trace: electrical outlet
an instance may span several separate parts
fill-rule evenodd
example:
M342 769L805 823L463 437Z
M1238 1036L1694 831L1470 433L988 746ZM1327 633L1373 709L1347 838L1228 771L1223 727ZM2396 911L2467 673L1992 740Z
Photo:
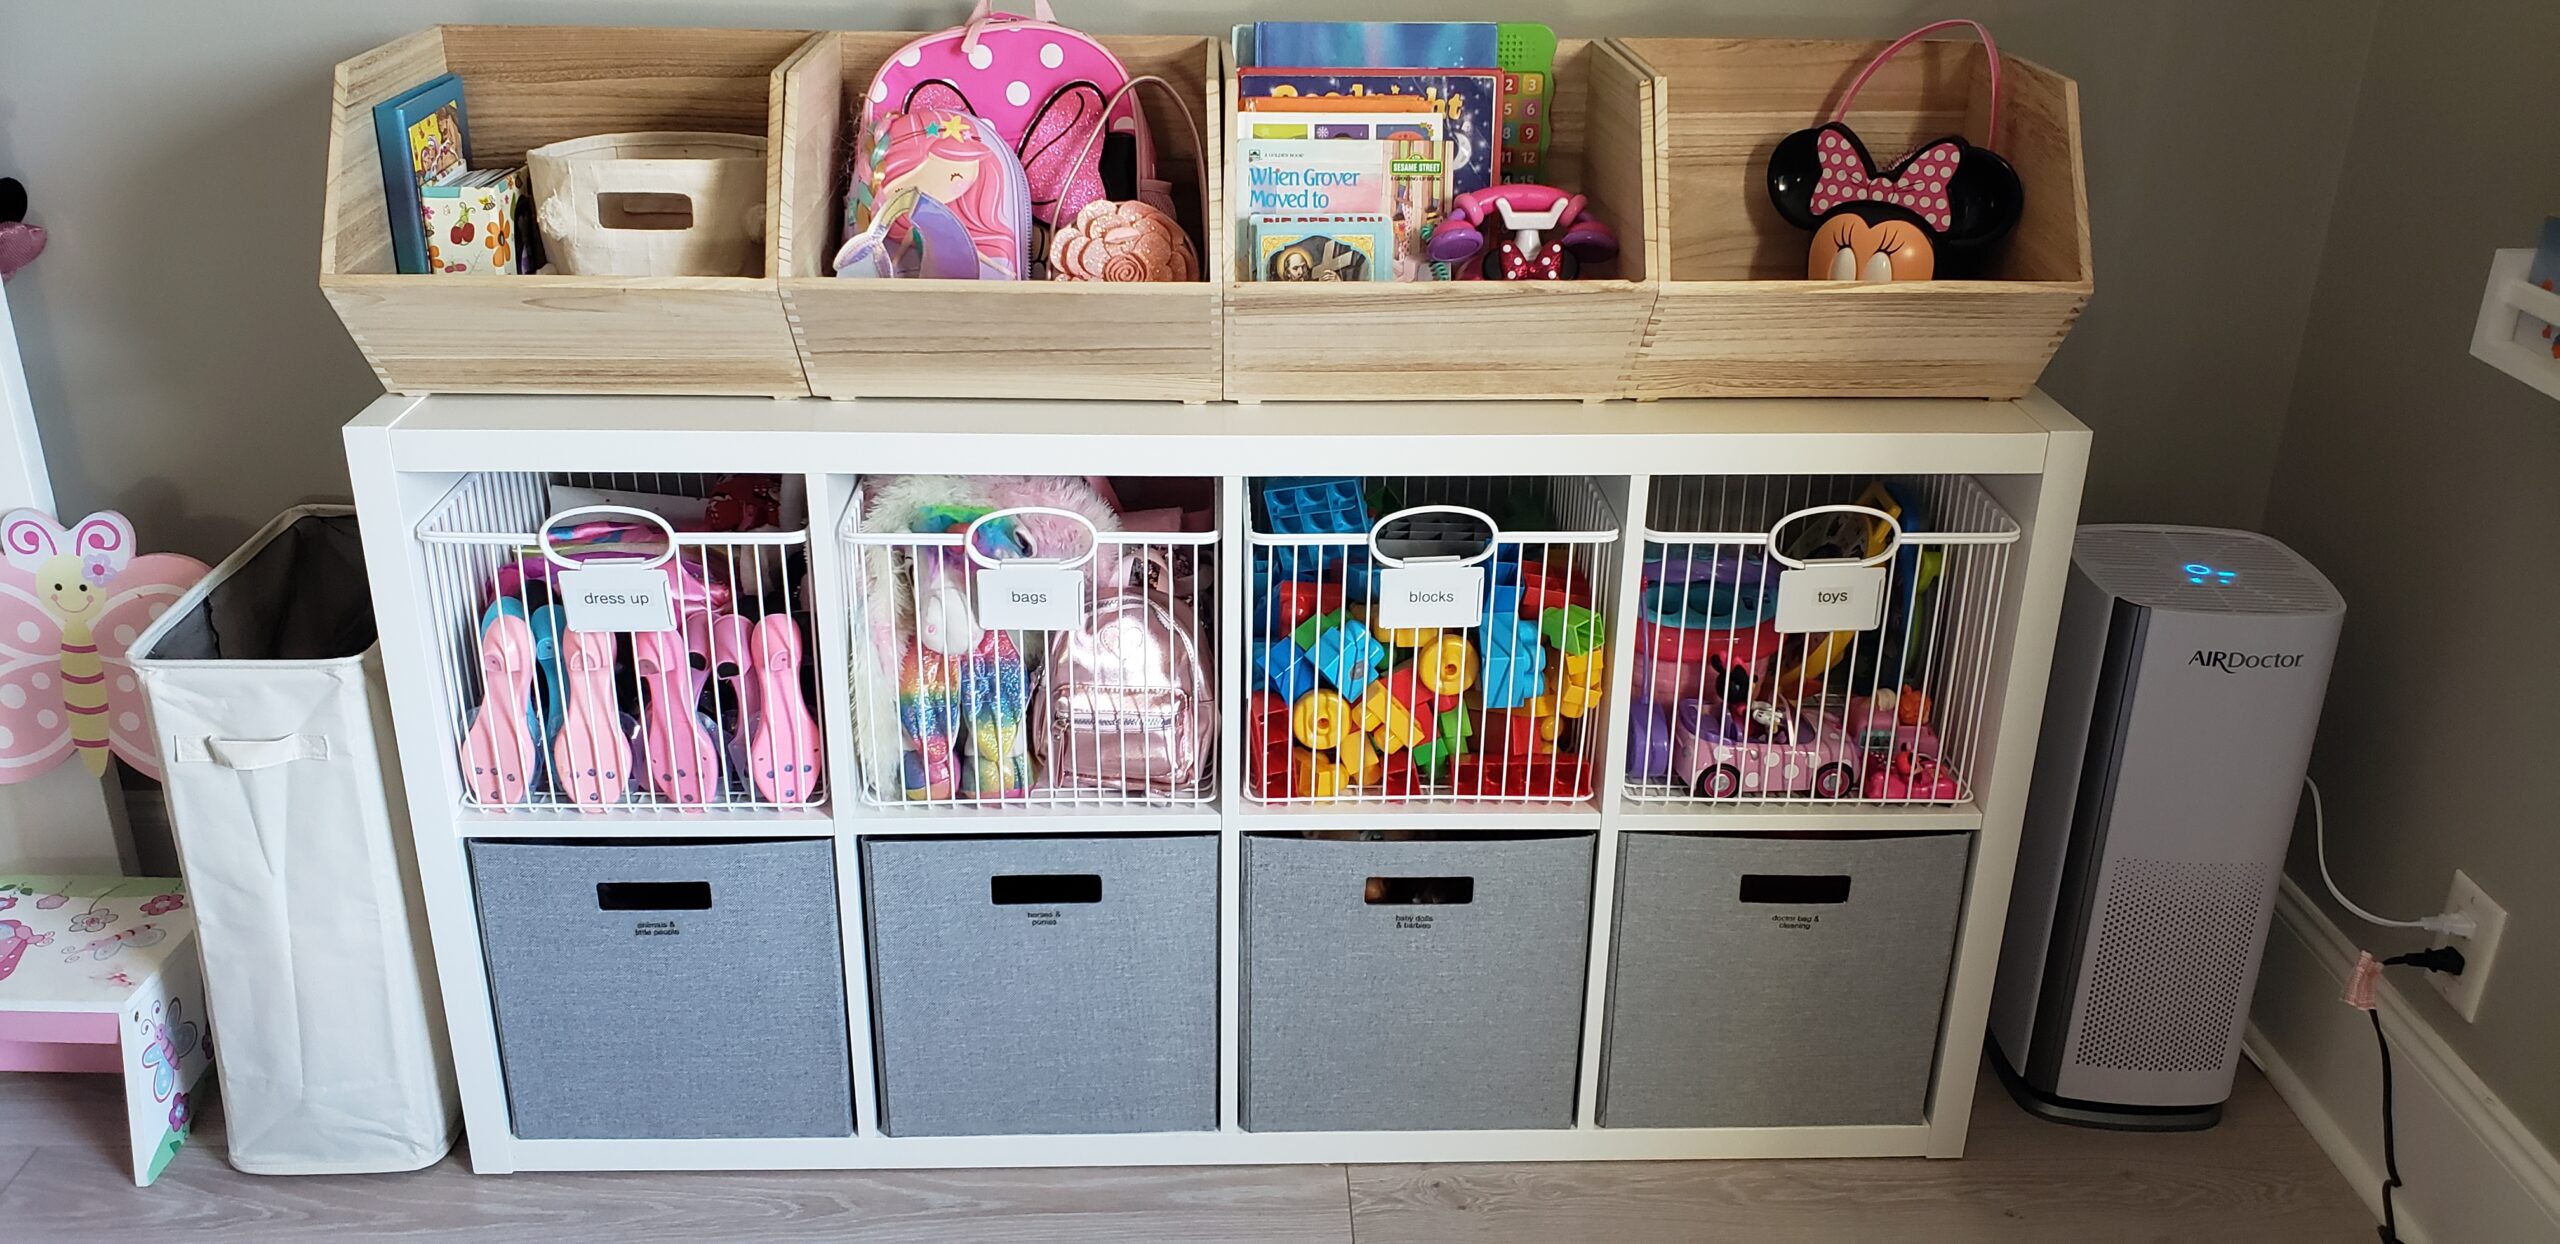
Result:
M2443 911L2469 913L2477 926L2472 938L2449 938L2446 943L2459 949L2465 958L2464 970L2459 976L2431 972L2425 974L2432 985L2465 1021L2476 1021L2482 995L2491 973L2507 919L2507 910L2488 897L2466 874L2457 869Z

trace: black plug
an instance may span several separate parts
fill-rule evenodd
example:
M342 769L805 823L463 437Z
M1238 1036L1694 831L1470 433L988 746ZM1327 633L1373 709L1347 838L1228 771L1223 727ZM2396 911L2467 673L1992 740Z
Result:
M2400 965L2417 966L2429 971L2458 976L2465 970L2465 958L2456 947L2442 946L2390 957L2381 961L2386 965Z

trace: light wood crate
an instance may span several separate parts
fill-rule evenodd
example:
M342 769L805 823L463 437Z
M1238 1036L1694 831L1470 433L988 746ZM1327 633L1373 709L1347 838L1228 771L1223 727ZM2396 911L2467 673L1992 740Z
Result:
M783 102L776 268L782 298L813 394L821 396L1214 400L1221 394L1220 289L1205 271L1226 248L1220 162L1201 155L1223 149L1218 130L1226 51L1214 40L1185 36L1097 36L1132 74L1161 76L1190 104L1189 120L1162 91L1140 87L1161 180L1170 182L1179 217L1204 256L1204 280L1188 283L1009 282L839 279L831 271L840 240L851 122L879 67L916 33L844 32L819 35L780 73Z
M1596 399L1619 396L1652 312L1658 253L1649 223L1658 215L1656 95L1652 76L1624 51L1607 43L1559 40L1547 181L1586 194L1594 214L1618 233L1622 249L1612 278L1554 282L1402 282L1314 285L1254 281L1239 247L1226 250L1226 396L1233 400ZM1232 126L1237 92L1230 80L1226 105ZM1229 186L1240 184L1230 156Z
M1811 396L2018 397L2030 390L2091 295L2092 274L2076 83L2031 62L2004 55L2002 132L1989 144L2015 167L2026 191L2023 216L1985 280L1914 283L1815 282L1803 280L1809 235L1779 218L1766 189L1766 160L1780 138L1827 118L1848 81L1886 44L1880 42L1631 38L1614 43L1660 83L1660 237L1668 257L1654 314L1626 385L1638 397ZM1957 132L1978 144L1986 140L1987 60L1978 44L1935 40L1906 47L1865 85L1848 120L1879 158L1896 158L1920 142Z
M483 392L806 395L806 382L772 277L780 117L778 68L810 39L810 32L586 27L439 26L404 37L336 67L319 283L388 391ZM650 278L400 275L394 262L372 113L374 105L449 71L462 77L474 164L493 167L521 162L529 147L605 132L688 130L763 135L768 137L765 270L760 276Z

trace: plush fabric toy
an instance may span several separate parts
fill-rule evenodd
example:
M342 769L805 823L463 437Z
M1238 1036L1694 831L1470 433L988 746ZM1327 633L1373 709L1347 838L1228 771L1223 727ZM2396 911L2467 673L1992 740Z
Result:
M0 278L6 278L32 262L44 249L47 239L46 230L23 222L29 205L24 185L13 178L0 178Z

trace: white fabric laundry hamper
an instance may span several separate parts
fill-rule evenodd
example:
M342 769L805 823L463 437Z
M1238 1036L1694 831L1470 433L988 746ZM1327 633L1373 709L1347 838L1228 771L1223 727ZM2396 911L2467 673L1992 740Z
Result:
M255 1175L406 1171L436 1163L458 1136L458 1096L436 989L355 512L344 506L288 509L205 577L131 645L156 722L178 852L196 911L232 1164Z

